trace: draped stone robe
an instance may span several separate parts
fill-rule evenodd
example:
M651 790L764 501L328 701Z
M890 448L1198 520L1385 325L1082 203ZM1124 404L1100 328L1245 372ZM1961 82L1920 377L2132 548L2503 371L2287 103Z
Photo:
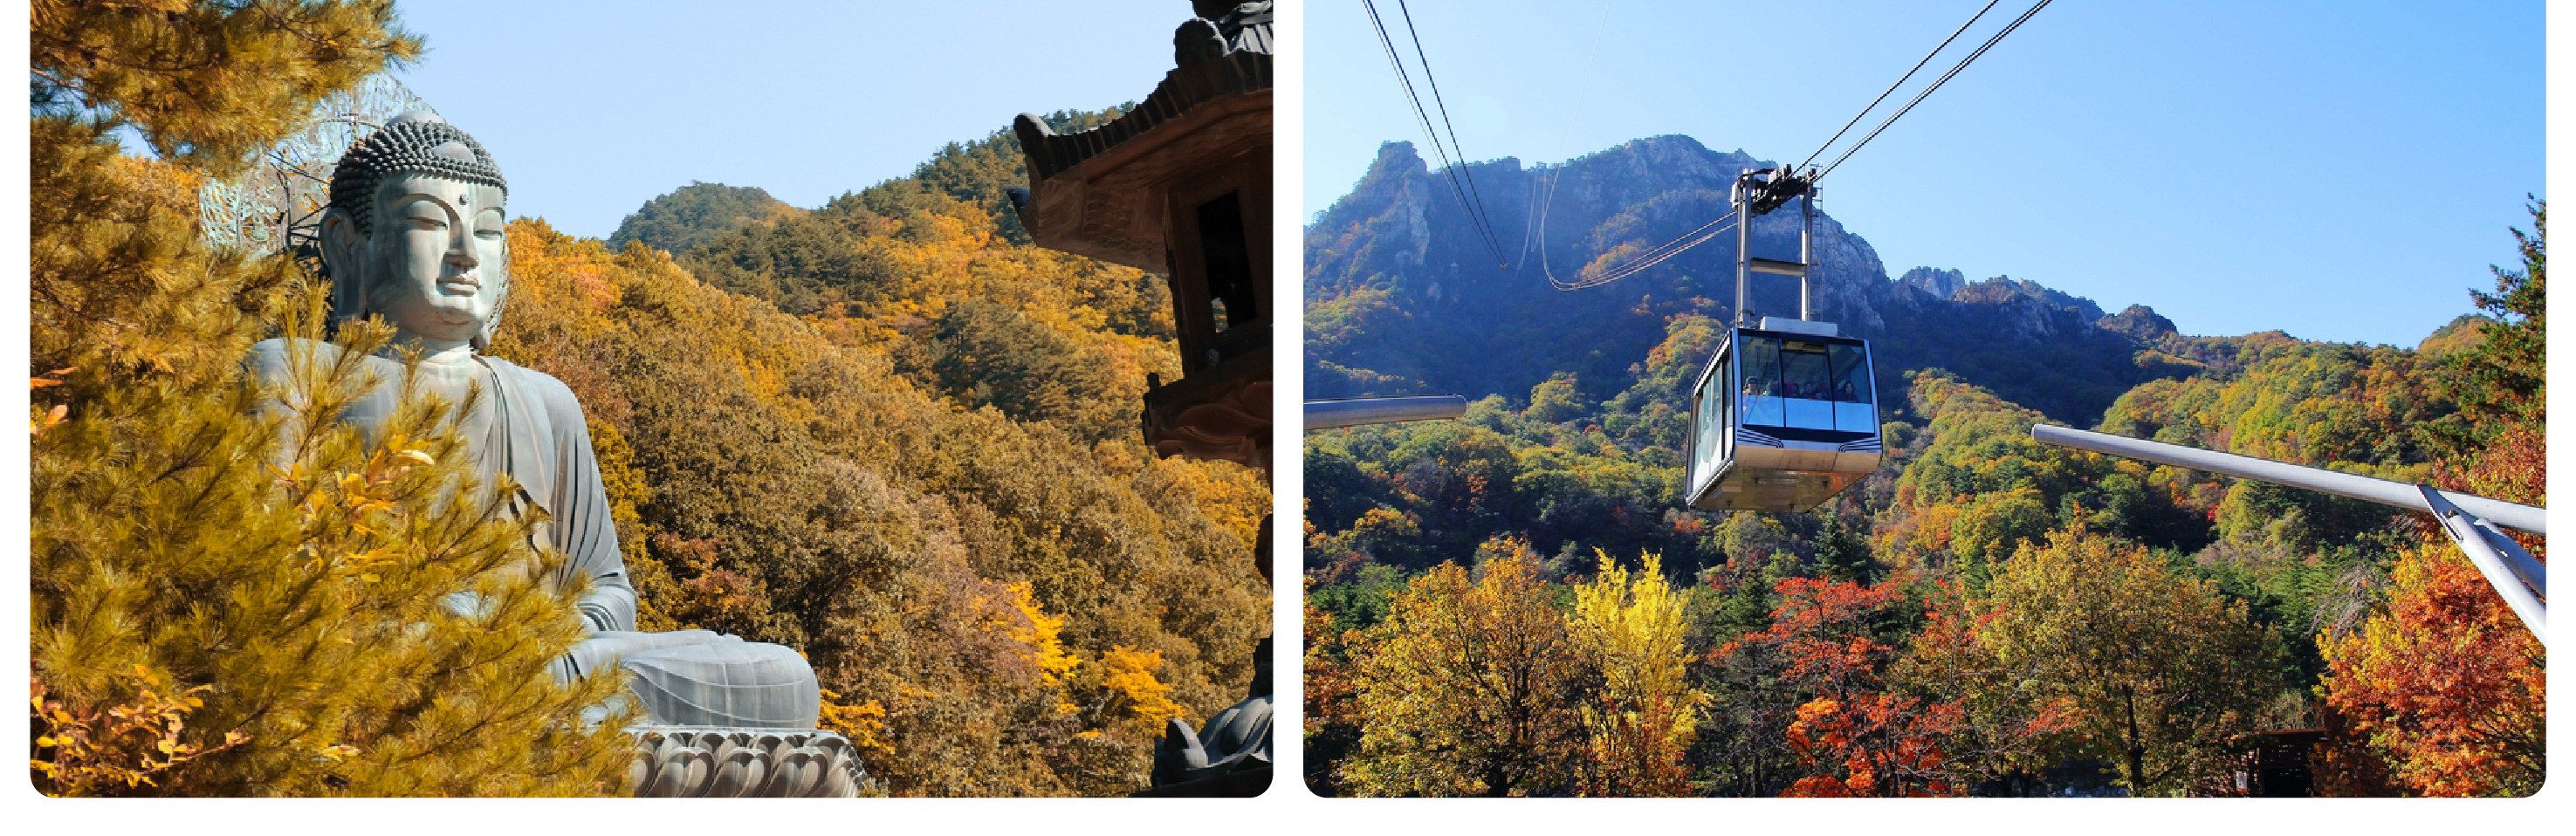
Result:
M512 514L526 513L530 505L546 513L531 535L535 545L565 556L567 565L557 582L569 584L579 572L592 580L575 605L591 636L557 661L556 676L567 679L622 668L632 674L629 688L658 725L813 729L819 710L819 688L806 660L792 649L702 630L649 633L635 631L637 597L622 562L611 511L581 408L569 388L552 377L493 357L478 356L475 363L449 367L421 366L424 389L457 397L478 382L486 393L475 411L464 417L460 428L487 487L506 472L520 487L509 503ZM371 355L363 360L381 382L352 404L342 421L362 427L374 440L399 402L403 369L399 361ZM264 383L282 382L287 375L287 342L273 338L255 345L250 364ZM307 343L327 360L339 348L329 343Z

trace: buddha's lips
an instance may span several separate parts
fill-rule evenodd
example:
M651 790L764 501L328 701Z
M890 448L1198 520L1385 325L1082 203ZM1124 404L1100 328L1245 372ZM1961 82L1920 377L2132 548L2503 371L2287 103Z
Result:
M439 279L438 284L442 289L448 289L452 286L460 286L470 291L479 291L481 284L479 278L471 275L461 275Z

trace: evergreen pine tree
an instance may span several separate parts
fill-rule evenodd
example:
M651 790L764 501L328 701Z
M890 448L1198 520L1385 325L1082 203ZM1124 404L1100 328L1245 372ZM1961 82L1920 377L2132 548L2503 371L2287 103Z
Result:
M561 795L617 792L632 748L620 715L581 718L623 687L613 676L557 686L547 666L581 636L565 591L540 583L550 559L526 546L529 520L498 517L494 486L478 486L448 417L456 406L413 397L372 438L333 419L370 382L352 358L386 347L385 326L343 327L341 362L306 355L280 390L261 391L242 368L249 343L272 334L320 338L322 300L284 259L213 251L197 234L196 186L239 173L321 98L418 51L385 2L37 3L32 17L31 352L40 383L30 477L33 781L52 795ZM132 126L159 158L125 155L111 131ZM454 592L478 592L484 604L463 615L442 603Z
M1865 586L1874 583L1875 576L1867 541L1850 527L1840 513L1827 513L1814 545L1821 575L1831 580L1851 582Z

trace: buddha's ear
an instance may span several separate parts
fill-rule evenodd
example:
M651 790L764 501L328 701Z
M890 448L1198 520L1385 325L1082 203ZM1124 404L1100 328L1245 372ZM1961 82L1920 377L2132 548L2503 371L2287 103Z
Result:
M487 279L494 282L492 308L481 327L468 341L477 353L488 351L506 309L510 291L509 254L508 242L505 234L497 262L488 272Z
M366 238L357 231L354 216L342 206L332 206L326 209L318 226L318 237L326 272L332 284L332 317L334 321L363 317L366 311L364 274L366 270L361 254Z

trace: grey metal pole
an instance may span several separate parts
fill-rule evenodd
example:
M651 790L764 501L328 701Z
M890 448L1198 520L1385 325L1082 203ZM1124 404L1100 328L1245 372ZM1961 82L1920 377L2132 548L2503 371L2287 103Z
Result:
M2419 512L2434 513L2418 486L2357 475L2151 441L2046 425L2032 426L2033 439L2044 444L2086 450L2329 493ZM2545 509L2454 492L2442 491L2440 496L2472 515L2518 530L2546 536Z
M1750 264L1749 237L1751 222L1745 177L1753 169L1747 169L1739 177L1732 190L1731 199L1737 220L1737 263L1735 273L1736 286L1734 320L1740 326L1753 325L1747 313Z
M2471 561L2522 621L2535 638L2546 646L2545 611L2545 569L2510 537L2494 529L2492 525L2460 510L2439 491L2428 486L2419 486L2422 498L2449 537Z
M1304 403L1304 429L1310 430L1406 421L1455 419L1463 415L1467 401L1459 395L1432 396L1312 401Z
M1803 321L1812 321L1810 294L1810 277L1814 270L1811 240L1814 212L1813 208L1814 190L1811 184L1801 200L1801 225L1799 260L1802 266L1799 276L1799 318Z

